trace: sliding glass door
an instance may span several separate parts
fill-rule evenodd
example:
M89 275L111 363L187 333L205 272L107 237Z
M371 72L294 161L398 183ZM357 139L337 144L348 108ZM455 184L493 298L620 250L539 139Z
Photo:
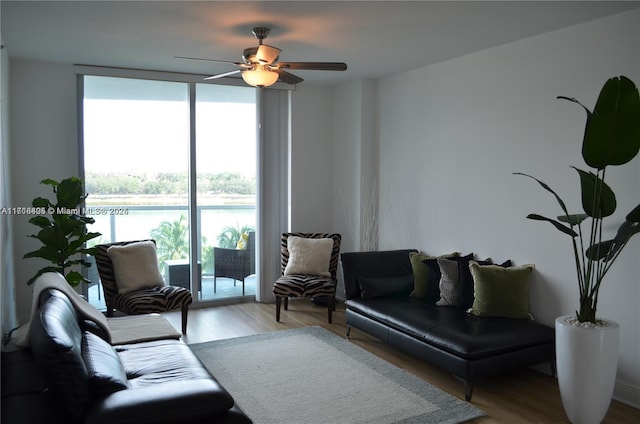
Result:
M227 297L239 294L256 295L255 262L256 190L256 114L255 91L244 87L199 84L196 88L196 134L197 206L201 235L202 274L205 281L213 280L213 284L203 285L200 295L203 300Z
M84 76L83 81L83 105L82 112L84 172L88 196L86 204L96 221L89 230L103 233L95 242L100 243L153 238L157 245L159 266L166 283L191 288L195 301L227 297L242 296L241 283L225 276L215 279L214 247L242 247L243 231L255 228L255 91L249 88L96 76ZM101 288L95 284L88 288L88 300L100 307L104 304ZM225 235L228 228L238 228L240 233L235 245ZM98 282L96 267L90 267L90 281ZM232 134L244 123L249 125L237 131L242 135ZM195 254L190 253L191 240L197 240L193 247ZM199 262L195 268L191 266L192 256ZM225 288L219 295L213 284ZM198 275L191 278L190 269L196 269ZM246 289L245 294L255 294L254 290ZM195 99L190 99L190 93L197 93ZM238 290L227 290L228 285ZM248 289L250 278L245 283Z

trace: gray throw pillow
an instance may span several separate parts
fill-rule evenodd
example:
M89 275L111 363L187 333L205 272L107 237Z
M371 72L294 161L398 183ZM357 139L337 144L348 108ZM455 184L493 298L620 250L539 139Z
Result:
M458 263L459 262L444 258L439 258L437 260L441 275L439 284L440 298L435 304L439 306L458 306L460 297L460 283L458 267Z

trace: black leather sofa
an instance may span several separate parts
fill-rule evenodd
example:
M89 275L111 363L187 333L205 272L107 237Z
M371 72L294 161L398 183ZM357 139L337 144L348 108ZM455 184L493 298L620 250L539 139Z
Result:
M9 424L63 424L81 423L94 424L114 424L209 423L244 424L252 422L234 403L232 396L220 385L182 341L173 339L112 346L103 340L97 327L90 322L80 320L67 296L58 290L48 289L42 292L38 311L31 322L30 349L2 353L2 424Z
M474 316L459 308L448 306L440 306L410 297L412 286L412 267L408 254L417 250L396 250L390 251L345 253L341 255L346 301L347 338L352 327L359 329L457 376L465 381L465 399L471 401L473 384L476 380L530 365L546 362L551 362L551 372L555 373L554 329L531 320ZM363 297L361 287L364 280L369 294ZM398 289L389 289L391 284Z

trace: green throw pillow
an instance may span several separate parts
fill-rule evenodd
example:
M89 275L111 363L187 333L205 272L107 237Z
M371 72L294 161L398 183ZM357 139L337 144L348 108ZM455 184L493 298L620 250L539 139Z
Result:
M415 252L411 252L409 255L413 273L414 281L414 289L410 296L420 298L427 298L427 289L429 281L429 267L422 261L429 259L436 259L437 257ZM459 256L458 251L438 257L443 258L454 257ZM440 284L437 280L434 284Z
M530 278L535 265L528 265L506 268L496 265L481 265L472 261L469 266L474 281L475 299L470 312L477 316L487 316L526 319L530 318L529 307L529 296Z

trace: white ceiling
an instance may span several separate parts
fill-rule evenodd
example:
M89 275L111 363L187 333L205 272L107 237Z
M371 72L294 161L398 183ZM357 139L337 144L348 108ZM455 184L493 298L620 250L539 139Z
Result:
M272 29L266 43L282 49L280 61L345 61L350 69L344 72L312 71L294 71L308 82L330 85L361 78L376 78L424 66L520 39L639 7L640 1L613 2L609 1L439 1L162 1L0 1L2 42L7 47L10 58L33 59L57 62L207 74L221 73L235 69L233 65L176 59L175 55L238 61L244 48L258 45L250 30L256 26L266 26Z

